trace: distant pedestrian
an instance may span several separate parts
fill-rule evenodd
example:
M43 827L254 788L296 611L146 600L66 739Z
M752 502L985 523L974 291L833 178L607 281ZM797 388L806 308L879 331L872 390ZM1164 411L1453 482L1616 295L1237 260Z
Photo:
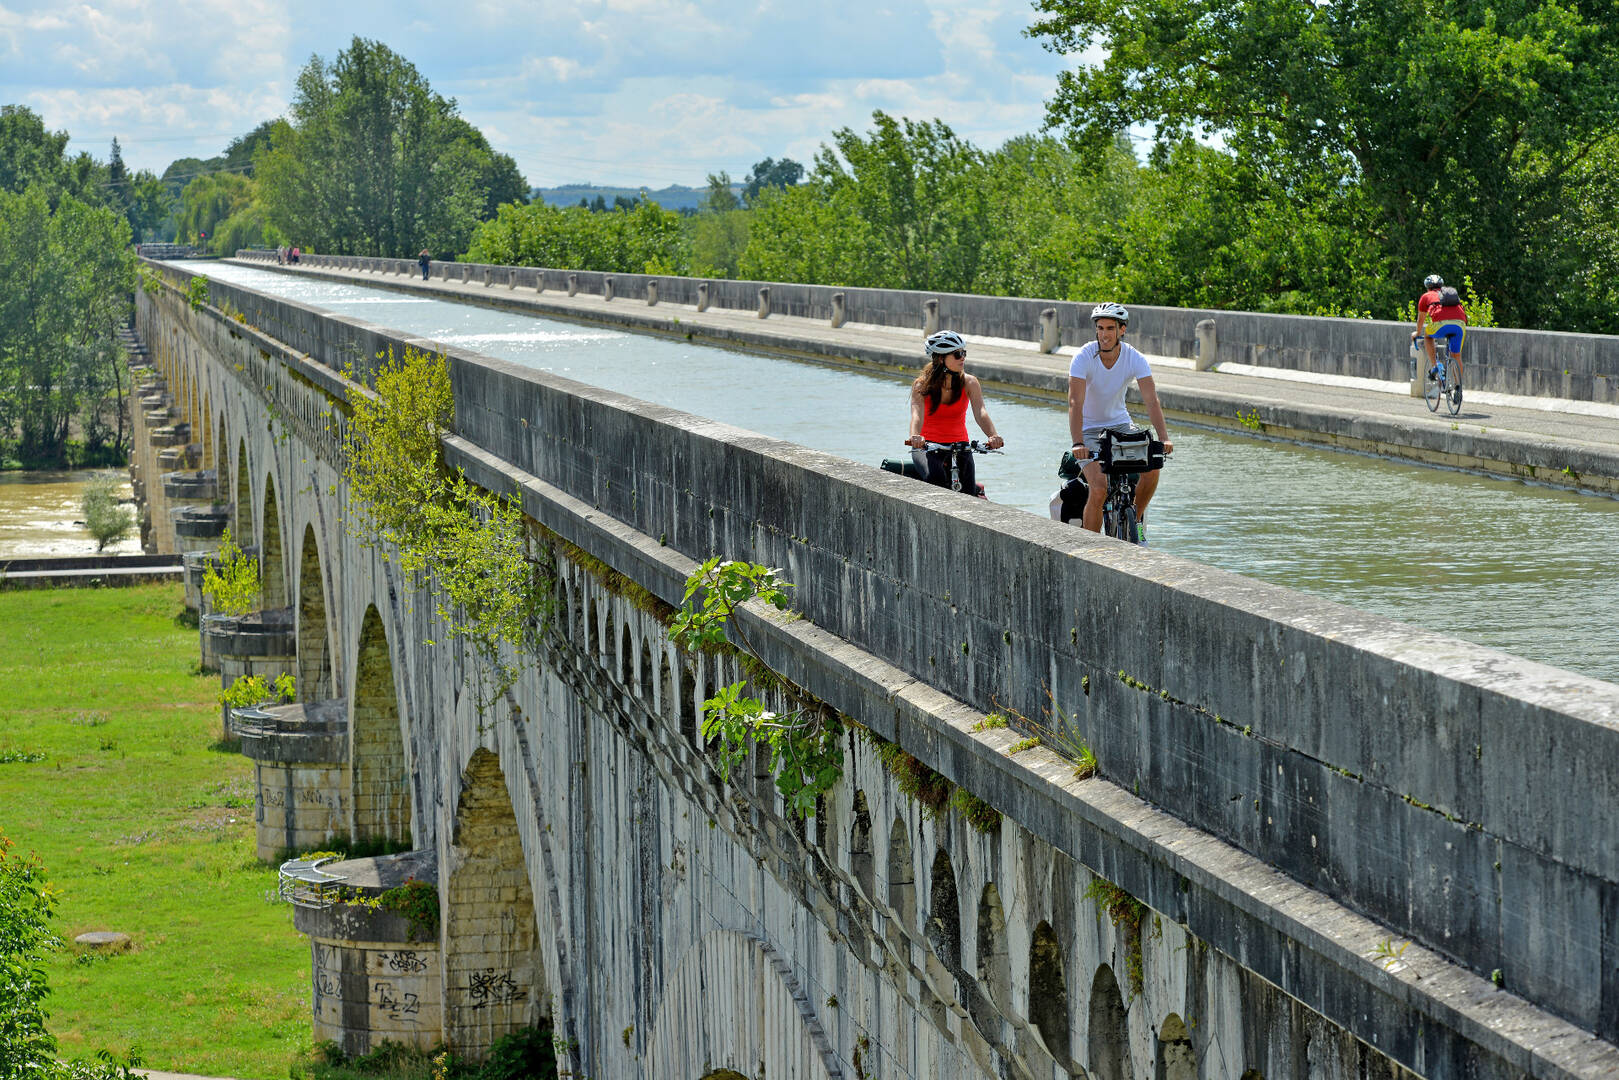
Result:
M293 264L296 264L300 261L301 251L298 246L294 245L291 249L290 259Z
M430 272L431 254L429 250L425 248L419 253L417 261L421 270L423 280L427 282Z

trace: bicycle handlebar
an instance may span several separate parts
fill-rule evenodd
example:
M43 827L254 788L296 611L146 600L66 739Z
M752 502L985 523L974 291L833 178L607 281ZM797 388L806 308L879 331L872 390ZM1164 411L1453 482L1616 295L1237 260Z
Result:
M969 450L974 453L983 454L1003 454L1002 450L988 448L986 444L978 440L972 440L968 442L942 443L927 441L924 447L925 451L950 451ZM904 445L910 445L909 440L905 440Z

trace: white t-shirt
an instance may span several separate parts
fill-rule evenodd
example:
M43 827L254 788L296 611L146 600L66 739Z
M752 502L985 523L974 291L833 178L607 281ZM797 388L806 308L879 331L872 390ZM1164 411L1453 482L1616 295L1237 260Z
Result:
M1128 343L1121 343L1118 358L1110 369L1101 362L1097 343L1093 341L1083 346L1074 357L1070 370L1071 377L1084 379L1087 384L1083 407L1083 430L1087 432L1100 429L1129 426L1131 422L1125 403L1126 391L1131 382L1141 378L1151 377L1152 373L1146 357Z

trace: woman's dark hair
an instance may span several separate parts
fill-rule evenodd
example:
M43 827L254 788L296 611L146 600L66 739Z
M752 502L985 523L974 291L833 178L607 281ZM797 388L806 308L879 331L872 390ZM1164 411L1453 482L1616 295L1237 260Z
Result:
M928 410L930 414L939 408L947 384L953 392L952 401L964 391L964 379L961 374L950 371L945 364L946 359L950 354L934 355L914 382L913 387L930 400Z

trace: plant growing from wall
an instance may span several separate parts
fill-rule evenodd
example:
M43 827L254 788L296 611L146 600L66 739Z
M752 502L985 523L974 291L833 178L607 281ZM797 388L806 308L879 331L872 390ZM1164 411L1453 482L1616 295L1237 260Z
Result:
M188 304L192 311L196 311L209 302L209 286L206 278L201 276L192 276L189 280L185 291Z
M804 819L814 810L817 798L830 790L843 773L841 737L844 729L838 714L794 685L770 672L768 679L794 707L781 712L768 709L763 701L746 693L747 680L730 683L704 702L703 738L717 741L719 771L727 780L733 767L746 760L756 743L769 748L770 768L788 813ZM758 564L712 558L703 563L688 579L680 610L671 627L671 638L684 649L718 650L729 647L726 628L755 660L759 654L731 618L737 607L754 599L782 611L788 608L786 592L792 585L780 579L778 570Z
M242 708L266 704L289 704L295 699L295 684L293 676L284 672L271 681L257 674L240 676L228 687L221 690L219 697L221 704L233 708Z
M1094 876L1086 888L1083 898L1095 901L1100 909L1106 913L1116 930L1121 934L1126 954L1125 966L1128 980L1134 994L1142 993L1144 977L1141 934L1146 905L1121 887L1099 876Z
M206 566L201 591L215 612L230 615L242 615L258 609L261 598L261 583L258 562L247 555L235 541L228 527L223 532L220 546Z
M438 616L453 637L461 637L473 648L478 662L469 666L468 679L480 716L512 687L519 673L517 656L532 654L551 604L548 549L532 544L519 499L488 493L445 465L441 440L453 431L454 406L446 358L409 347L400 357L390 349L378 358L373 390L367 390L354 370L348 369L350 421L344 436L344 475L353 509L343 524L352 537L377 550L413 580L431 587Z

